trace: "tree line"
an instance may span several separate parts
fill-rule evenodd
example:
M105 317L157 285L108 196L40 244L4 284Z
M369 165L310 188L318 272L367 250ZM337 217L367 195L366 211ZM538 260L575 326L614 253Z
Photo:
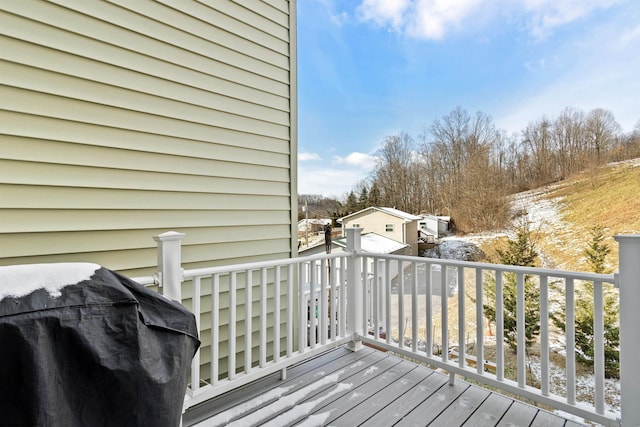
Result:
M571 107L565 109L555 118L543 117L530 123L520 132L509 135L503 130L497 129L491 117L481 111L471 114L459 106L447 115L436 120L415 139L405 132L385 137L376 153L377 163L369 178L359 183L347 196L345 200L333 205L333 209L326 211L331 216L340 217L369 206L390 206L413 214L428 213L451 216L458 230L468 232L504 228L510 220L510 211L507 197L511 194L551 183L588 169L595 169L604 163L640 157L640 119L632 132L625 134L611 112L599 107L586 113Z

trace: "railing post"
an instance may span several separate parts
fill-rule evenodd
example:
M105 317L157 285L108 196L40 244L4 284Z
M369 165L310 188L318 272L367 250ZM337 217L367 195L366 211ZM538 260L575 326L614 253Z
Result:
M361 228L346 228L347 240L347 251L353 253L347 260L347 330L352 333L353 338L349 345L350 350L357 351L363 346L359 337L365 333L362 317L364 305L362 288L363 286L361 265L362 259L360 255L361 249Z
M620 300L620 366L621 422L622 427L640 426L640 420L640 364L638 360L640 353L640 335L637 330L640 322L640 235L619 235L614 237L619 245L619 275L618 279Z
M170 299L177 301L181 303L181 283L183 279L181 264L181 242L185 234L173 231L169 231L153 237L157 244L157 254L158 280L163 295Z

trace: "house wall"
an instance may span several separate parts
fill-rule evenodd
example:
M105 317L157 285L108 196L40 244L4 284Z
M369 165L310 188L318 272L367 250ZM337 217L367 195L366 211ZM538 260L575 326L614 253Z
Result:
M351 216L343 221L343 228L349 228L357 226L363 229L362 234L373 232L385 237L404 243L409 244L411 248L411 254L417 255L417 220L406 224L403 219L379 210L371 209L366 210L359 214ZM386 224L393 224L393 231L386 231Z
M132 277L155 273L156 251L152 236L170 230L186 233L182 253L185 269L296 256L297 224L296 1L280 0L240 2L218 0L169 2L60 0L55 2L11 1L0 2L0 123L0 265L70 261L94 262Z

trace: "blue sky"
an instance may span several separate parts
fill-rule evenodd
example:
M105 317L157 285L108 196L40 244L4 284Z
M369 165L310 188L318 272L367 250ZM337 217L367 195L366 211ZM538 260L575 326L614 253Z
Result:
M625 132L631 131L640 118L640 0L298 0L298 99L299 193L342 197L373 170L375 153L385 136L405 132L416 139L437 119L447 115L459 105L471 113L481 111L491 116L497 128L516 133L544 115L553 119L568 105L587 112L594 108L605 108L612 112Z

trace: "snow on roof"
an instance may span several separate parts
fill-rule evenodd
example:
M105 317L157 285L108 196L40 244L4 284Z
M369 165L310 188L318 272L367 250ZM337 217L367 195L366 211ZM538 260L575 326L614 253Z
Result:
M422 217L410 214L399 210L394 208L384 207L369 207L359 211L345 216L336 220L339 222L341 222L346 218L360 214L368 210L376 210L381 211L386 213L403 219L408 222L422 219Z
M313 219L309 218L311 219L303 219L298 222L299 225L304 225L307 224L305 223L322 225L331 224L331 219Z
M47 264L31 264L6 266L0 267L0 301L6 297L23 297L39 289L45 289L53 298L61 296L61 290L64 286L75 284L88 279L101 267L97 264L89 263L51 263Z
M365 252L371 253L386 254L393 253L410 245L405 244L383 236L371 232L361 235L361 249ZM342 247L346 247L346 237L332 240L335 244Z
M403 218L409 221L419 220L423 218L422 217L410 214L399 210L394 208L384 207L380 207L376 209L378 209L385 212L395 216Z

